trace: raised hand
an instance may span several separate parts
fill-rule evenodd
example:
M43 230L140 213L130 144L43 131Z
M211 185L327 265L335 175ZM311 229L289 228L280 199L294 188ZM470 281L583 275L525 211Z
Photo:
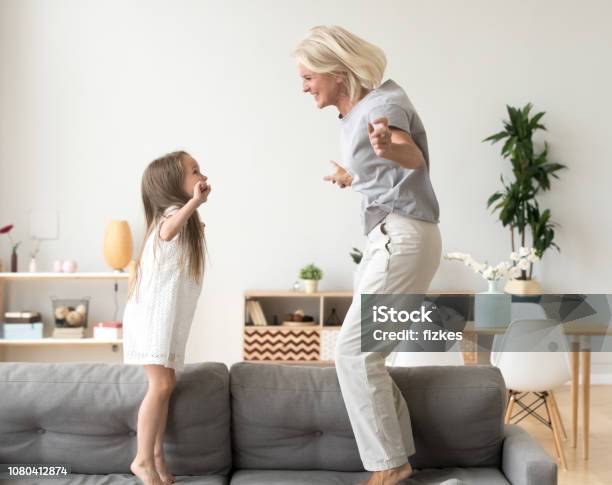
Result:
M198 206L202 204L207 201L208 195L210 194L212 187L205 182L199 182L195 183L194 187L192 200L195 200L198 204Z
M391 139L391 131L388 126L388 119L384 117L375 120L371 123L368 123L368 133L371 144L376 155L382 158L389 158L392 144Z
M323 177L323 180L332 182L334 184L338 184L339 188L344 188L352 185L352 178L348 172L341 166L336 162L330 159L330 163L334 165L335 169L335 173Z

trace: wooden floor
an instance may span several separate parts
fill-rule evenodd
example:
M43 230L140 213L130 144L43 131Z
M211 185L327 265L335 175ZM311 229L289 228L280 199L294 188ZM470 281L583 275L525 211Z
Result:
M565 453L568 467L568 471L564 471L559 465L559 485L612 485L612 386L592 386L591 388L591 415L590 456L587 462L582 457L582 438L580 424L577 448L572 448L569 438L564 444ZM548 428L538 422L535 418L528 417L519 424L539 441L551 456L556 457L552 433ZM562 418L568 433L571 428L571 417L570 394L569 385L555 391ZM579 407L579 416L582 411Z

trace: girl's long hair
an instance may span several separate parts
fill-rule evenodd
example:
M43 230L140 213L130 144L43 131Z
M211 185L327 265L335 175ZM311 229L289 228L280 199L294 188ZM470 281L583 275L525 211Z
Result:
M149 164L143 173L141 185L141 191L146 221L146 230L130 283L128 299L132 297L138 286L142 271L140 266L142 254L148 238L158 225L166 209L172 206L183 207L192 197L181 188L184 174L183 159L189 154L184 151L176 151L158 158ZM194 212L179 233L178 240L180 253L178 270L182 271L188 262L190 275L197 283L203 275L205 260L204 261L205 244L204 231L198 212ZM154 238L153 251L159 242L157 234Z

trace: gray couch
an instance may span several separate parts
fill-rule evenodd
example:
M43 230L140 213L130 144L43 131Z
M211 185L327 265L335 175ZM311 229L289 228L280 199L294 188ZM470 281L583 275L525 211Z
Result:
M177 375L177 384L171 401L165 445L170 470L177 476L177 483L204 485L311 485L350 485L370 475L363 470L333 366L295 366L246 363L235 364L230 371L221 363L190 364ZM148 384L142 367L85 363L0 363L0 463L71 464L71 478L56 480L6 480L8 484L56 483L113 485L141 483L128 470L136 449L137 411ZM411 414L417 452L410 460L416 472L405 484L438 484L442 482L468 484L556 485L557 465L529 435L517 426L503 426L506 390L499 370L488 366L391 368L392 376L406 398Z

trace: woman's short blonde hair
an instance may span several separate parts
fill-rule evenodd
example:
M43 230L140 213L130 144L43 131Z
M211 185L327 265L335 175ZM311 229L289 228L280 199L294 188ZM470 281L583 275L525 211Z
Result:
M378 87L381 83L386 66L386 57L382 49L366 41L354 34L339 26L316 26L310 30L307 36L302 40L293 53L297 61L313 72L338 75L344 77L350 100L356 101L360 98L362 90L371 90Z

